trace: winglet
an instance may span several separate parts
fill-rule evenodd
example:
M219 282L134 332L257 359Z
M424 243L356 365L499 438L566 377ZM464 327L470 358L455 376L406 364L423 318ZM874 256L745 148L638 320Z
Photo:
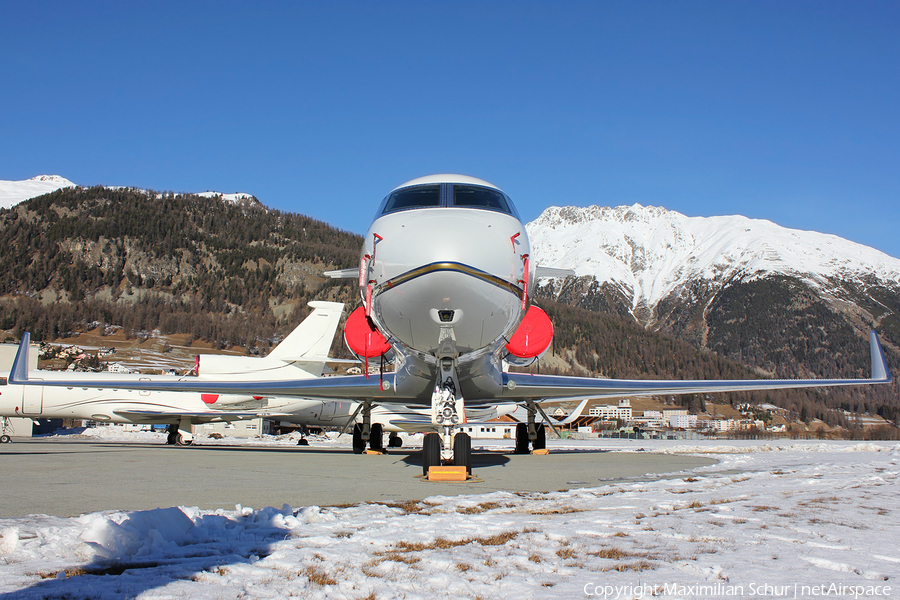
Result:
M9 382L14 384L28 382L28 356L30 340L30 333L24 332L22 338L20 345L13 363L9 378Z
M876 381L891 382L892 378L887 365L885 356L876 332L873 329L870 333L871 365L871 379Z

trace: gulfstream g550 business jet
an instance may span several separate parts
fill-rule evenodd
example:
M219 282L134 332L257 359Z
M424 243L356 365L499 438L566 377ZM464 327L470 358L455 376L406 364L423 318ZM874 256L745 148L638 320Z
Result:
M891 380L877 337L871 334L871 379L840 380L719 380L711 381L623 380L503 373L502 360L530 360L550 346L553 327L545 313L529 303L536 278L567 273L537 266L531 261L528 234L509 197L495 186L482 180L457 175L436 175L410 181L390 192L382 202L367 233L358 268L330 273L331 277L357 277L363 305L349 316L343 335L350 348L360 357L394 361L395 372L376 377L355 376L291 381L200 381L174 384L141 383L136 389L200 390L217 393L315 397L325 399L359 399L363 423L355 429L354 439L364 444L369 438L372 405L387 403L431 407L434 432L425 436L423 470L447 460L471 468L471 444L467 434L452 435L456 426L466 421L466 408L517 402L528 406L529 421L517 433L517 451L543 445L543 429L534 426L540 400L565 397L613 398L636 395L665 395L883 383ZM15 362L10 382L28 384L25 363Z

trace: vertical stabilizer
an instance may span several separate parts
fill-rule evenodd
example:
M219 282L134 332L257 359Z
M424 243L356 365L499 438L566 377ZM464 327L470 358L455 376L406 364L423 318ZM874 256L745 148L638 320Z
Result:
M312 301L307 304L313 308L313 312L302 322L274 349L268 354L267 358L282 360L286 362L299 361L321 361L328 356L344 307L343 303L319 301Z

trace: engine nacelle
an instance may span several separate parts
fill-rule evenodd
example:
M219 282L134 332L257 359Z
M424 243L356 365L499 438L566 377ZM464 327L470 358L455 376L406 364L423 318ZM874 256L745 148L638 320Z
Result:
M344 328L344 340L350 350L359 358L372 358L384 355L392 348L376 328L375 330L366 316L364 307L359 307L349 315Z
M505 347L509 354L505 360L511 364L522 366L530 364L544 353L550 346L553 336L553 326L551 320L543 310L531 304L524 318Z

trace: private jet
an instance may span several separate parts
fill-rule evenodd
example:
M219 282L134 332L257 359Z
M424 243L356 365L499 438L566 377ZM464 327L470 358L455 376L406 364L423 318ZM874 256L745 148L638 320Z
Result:
M217 380L280 379L294 380L321 377L328 363L343 362L328 356L344 307L343 303L327 302L309 302L312 312L264 358L227 355L201 354L196 357L193 377L145 376L82 374L48 371L33 371L28 374L32 385L24 386L13 382L0 386L0 416L3 420L0 442L8 442L7 417L74 419L108 423L148 424L169 424L167 444L190 445L193 440L191 424L227 422L270 415L269 399L255 394L225 394L159 390L141 390L129 387L136 382L151 381L159 383L213 379ZM321 405L320 401L291 397L291 408L300 412ZM54 387L58 381L65 381L65 388ZM285 404L273 398L273 407ZM101 381L105 386L93 385Z
M329 400L357 399L362 422L353 429L363 442L371 440L371 407L387 403L430 408L433 431L424 436L423 472L447 462L471 471L471 441L468 434L454 431L468 420L466 410L514 402L527 406L528 421L517 428L517 449L540 449L544 442L535 418L542 400L581 397L606 398L877 384L892 381L875 332L870 333L871 371L869 379L729 380L627 380L541 375L504 372L503 363L534 360L549 348L554 330L547 314L531 302L537 279L571 273L534 264L526 229L510 198L495 185L472 177L457 175L434 175L409 181L389 192L381 202L366 235L358 267L326 273L332 277L357 279L362 303L347 319L343 335L348 346L360 359L392 362L393 373L291 380L213 380L174 382L139 382L133 389L308 397ZM18 356L9 379L12 383L31 386L25 364Z

